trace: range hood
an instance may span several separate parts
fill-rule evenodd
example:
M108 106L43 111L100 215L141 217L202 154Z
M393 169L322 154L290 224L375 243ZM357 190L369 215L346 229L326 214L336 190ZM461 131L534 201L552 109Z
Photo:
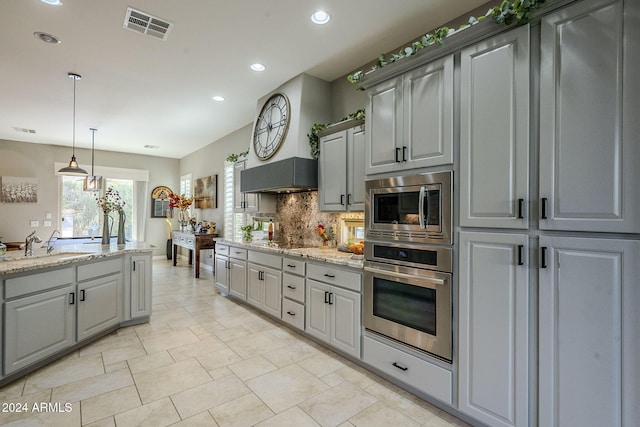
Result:
M270 192L274 193L291 192L297 192L313 190L317 190L318 182L318 165L317 159L313 159L297 157L293 157L282 160L268 163L241 171L241 183L240 190L244 193L259 193Z

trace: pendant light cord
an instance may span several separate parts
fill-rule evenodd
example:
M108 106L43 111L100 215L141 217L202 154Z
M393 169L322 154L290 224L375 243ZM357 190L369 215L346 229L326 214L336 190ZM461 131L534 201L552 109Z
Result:
M95 178L94 169L94 150L95 132L98 130L94 128L90 128L90 129L92 132L92 161L91 176Z
M73 89L74 87L73 96L73 124L72 137L73 135L72 142L72 154L75 158L75 132L76 110L76 78L72 76L73 80Z

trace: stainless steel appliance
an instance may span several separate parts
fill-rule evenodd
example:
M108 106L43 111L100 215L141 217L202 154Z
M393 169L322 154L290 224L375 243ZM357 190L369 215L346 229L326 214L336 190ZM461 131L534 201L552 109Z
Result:
M446 171L366 181L366 188L367 195L365 203L366 239L373 239L394 240L452 245L452 171Z
M431 354L448 362L452 361L452 249L447 247L437 247L365 241L365 254L363 318L366 329L399 341Z

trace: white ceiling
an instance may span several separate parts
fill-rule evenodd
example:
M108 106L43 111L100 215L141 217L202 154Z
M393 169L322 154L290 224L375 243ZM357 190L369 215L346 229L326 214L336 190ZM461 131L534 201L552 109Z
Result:
M73 82L67 76L69 71L83 76L76 84L76 147L91 148L91 127L97 128L96 149L180 158L252 122L258 99L300 73L307 73L328 81L333 81L361 67L382 53L398 47L486 2L482 0L79 0L63 0L63 6L50 6L38 0L0 0L0 139L69 146L72 140ZM162 41L122 28L127 7L132 7L175 24L167 40ZM324 9L332 15L330 23L323 26L312 24L309 17L316 9ZM60 38L61 44L47 44L32 36L38 30ZM259 74L248 68L254 62L265 63L267 70ZM212 95L224 95L225 102L213 102ZM36 134L19 132L13 128L34 129ZM156 149L143 148L146 144L160 147Z

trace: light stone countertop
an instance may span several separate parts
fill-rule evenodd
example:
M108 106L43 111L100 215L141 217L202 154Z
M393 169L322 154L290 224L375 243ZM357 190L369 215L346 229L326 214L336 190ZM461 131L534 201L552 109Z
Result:
M357 256L351 253L347 253L339 251L334 247L325 248L321 247L298 248L292 249L269 245L265 242L258 242L247 243L220 239L216 239L217 242L247 249L258 250L265 252L269 252L291 257L301 257L313 261L324 262L337 265L359 269L363 269L364 261L362 256Z
M58 246L48 255L45 248L34 248L34 256L24 257L24 250L12 251L8 252L0 261L0 276L68 264L120 255L126 253L138 253L151 252L153 247L147 243L143 242L128 242L122 246L114 243L107 245L103 245L99 243L71 244Z

